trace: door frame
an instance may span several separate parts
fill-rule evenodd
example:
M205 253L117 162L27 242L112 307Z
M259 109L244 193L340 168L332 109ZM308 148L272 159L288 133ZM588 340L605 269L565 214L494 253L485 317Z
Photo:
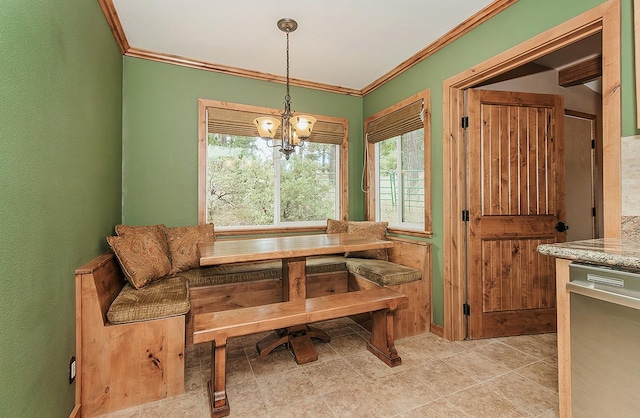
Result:
M452 77L443 82L443 189L452 191L443 195L443 213L452 215L444 219L443 245L444 269L444 337L449 340L462 340L465 336L465 319L462 308L466 296L464 271L466 252L464 246L466 230L460 216L464 207L464 163L465 154L462 128L460 121L463 115L464 90L594 34L602 32L602 44L608 46L602 50L603 73L602 77L603 165L604 236L613 238L621 236L621 200L620 147L621 141L620 40L620 0L610 0L592 9Z

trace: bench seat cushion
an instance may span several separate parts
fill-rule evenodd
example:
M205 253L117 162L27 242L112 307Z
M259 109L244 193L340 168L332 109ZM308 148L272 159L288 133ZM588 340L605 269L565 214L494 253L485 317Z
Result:
M381 286L388 286L397 285L414 281L421 279L421 272L415 269L390 262L381 260L354 258L349 258L345 261L349 272L357 275L376 283Z
M281 277L281 261L261 261L259 262L248 262L232 264L225 264L207 267L200 267L179 273L179 276L187 279L191 288L205 286L226 284L239 283L262 280L277 279Z
M306 274L332 273L331 272L347 271L346 262L346 258L342 255L337 256L320 256L308 257L306 261Z
M113 324L119 324L164 318L186 314L190 309L188 281L180 277L170 277L152 283L141 289L135 289L127 282L111 305L107 313L108 320Z
M282 278L282 265L280 260L271 261L248 262L233 264L226 264L208 267L203 267L194 269L179 273L179 276L188 280L190 288L215 285L238 283L263 280L278 279ZM345 257L341 256L319 256L317 257L309 257L306 264L307 266L306 270L307 274L325 273L339 271L346 271Z

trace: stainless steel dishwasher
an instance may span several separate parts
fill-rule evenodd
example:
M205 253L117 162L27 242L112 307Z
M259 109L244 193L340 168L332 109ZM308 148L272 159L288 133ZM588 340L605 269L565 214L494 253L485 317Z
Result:
M640 271L628 271L590 265L571 263L570 268L570 281L567 285L570 295L571 353L571 385L573 417L579 418L586 417L640 417Z

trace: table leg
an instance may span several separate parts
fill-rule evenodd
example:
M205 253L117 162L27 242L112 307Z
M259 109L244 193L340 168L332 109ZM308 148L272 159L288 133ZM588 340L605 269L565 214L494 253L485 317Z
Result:
M230 415L230 409L226 391L226 337L223 337L212 341L211 379L207 383L207 390L211 414L212 418L224 417Z
M314 338L326 343L330 342L331 341L331 337L323 330L319 328L313 327L307 325L306 328L306 333L310 338Z
M312 343L311 338L307 333L307 326L305 325L294 327L287 328L289 338L288 343L289 348L293 354L295 359L298 364L304 364L318 360L318 355Z
M282 259L283 297L283 301L304 301L306 298L306 257L298 257L296 258L286 258Z
M260 357L265 357L278 347L288 343L289 339L289 334L287 329L278 329L273 335L266 337L256 343L256 350Z
M298 364L303 364L317 360L317 353L312 344L311 338L315 338L325 342L330 342L330 336L321 329L310 327L305 325L294 327L290 327L282 330L278 330L275 335L263 339L256 344L256 349L260 357L265 357L276 348L282 345L287 344ZM306 257L297 257L295 258L283 258L282 263L283 289L283 301L297 301L304 303L306 296Z
M293 354L295 359L298 364L303 364L317 360L317 353L312 344L311 338L317 339L323 342L330 342L331 338L324 330L306 325L298 326L277 330L275 334L259 341L256 345L256 350L260 357L265 357L278 347L286 344Z
M395 307L392 309L385 309L372 312L372 335L370 341L367 345L368 350L374 354L389 366L393 367L401 364L401 359L398 355L394 343L394 321Z

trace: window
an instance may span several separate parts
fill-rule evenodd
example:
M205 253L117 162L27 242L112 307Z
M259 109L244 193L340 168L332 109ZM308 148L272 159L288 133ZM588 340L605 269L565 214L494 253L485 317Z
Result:
M428 89L368 118L365 122L366 148L365 176L366 184L368 219L388 222L390 230L403 233L425 235L431 234L430 206L430 126L429 95Z
M318 121L309 140L286 160L273 144L257 136L253 121L256 117L267 114L279 115L279 110L211 101L200 100L199 193L199 223L211 222L223 230L259 229L304 228L324 227L327 218L346 218L346 164L347 158L346 119L317 116Z
M414 131L379 142L374 145L376 170L375 187L378 197L376 201L376 219L394 224L404 224L415 229L424 227L424 128Z

